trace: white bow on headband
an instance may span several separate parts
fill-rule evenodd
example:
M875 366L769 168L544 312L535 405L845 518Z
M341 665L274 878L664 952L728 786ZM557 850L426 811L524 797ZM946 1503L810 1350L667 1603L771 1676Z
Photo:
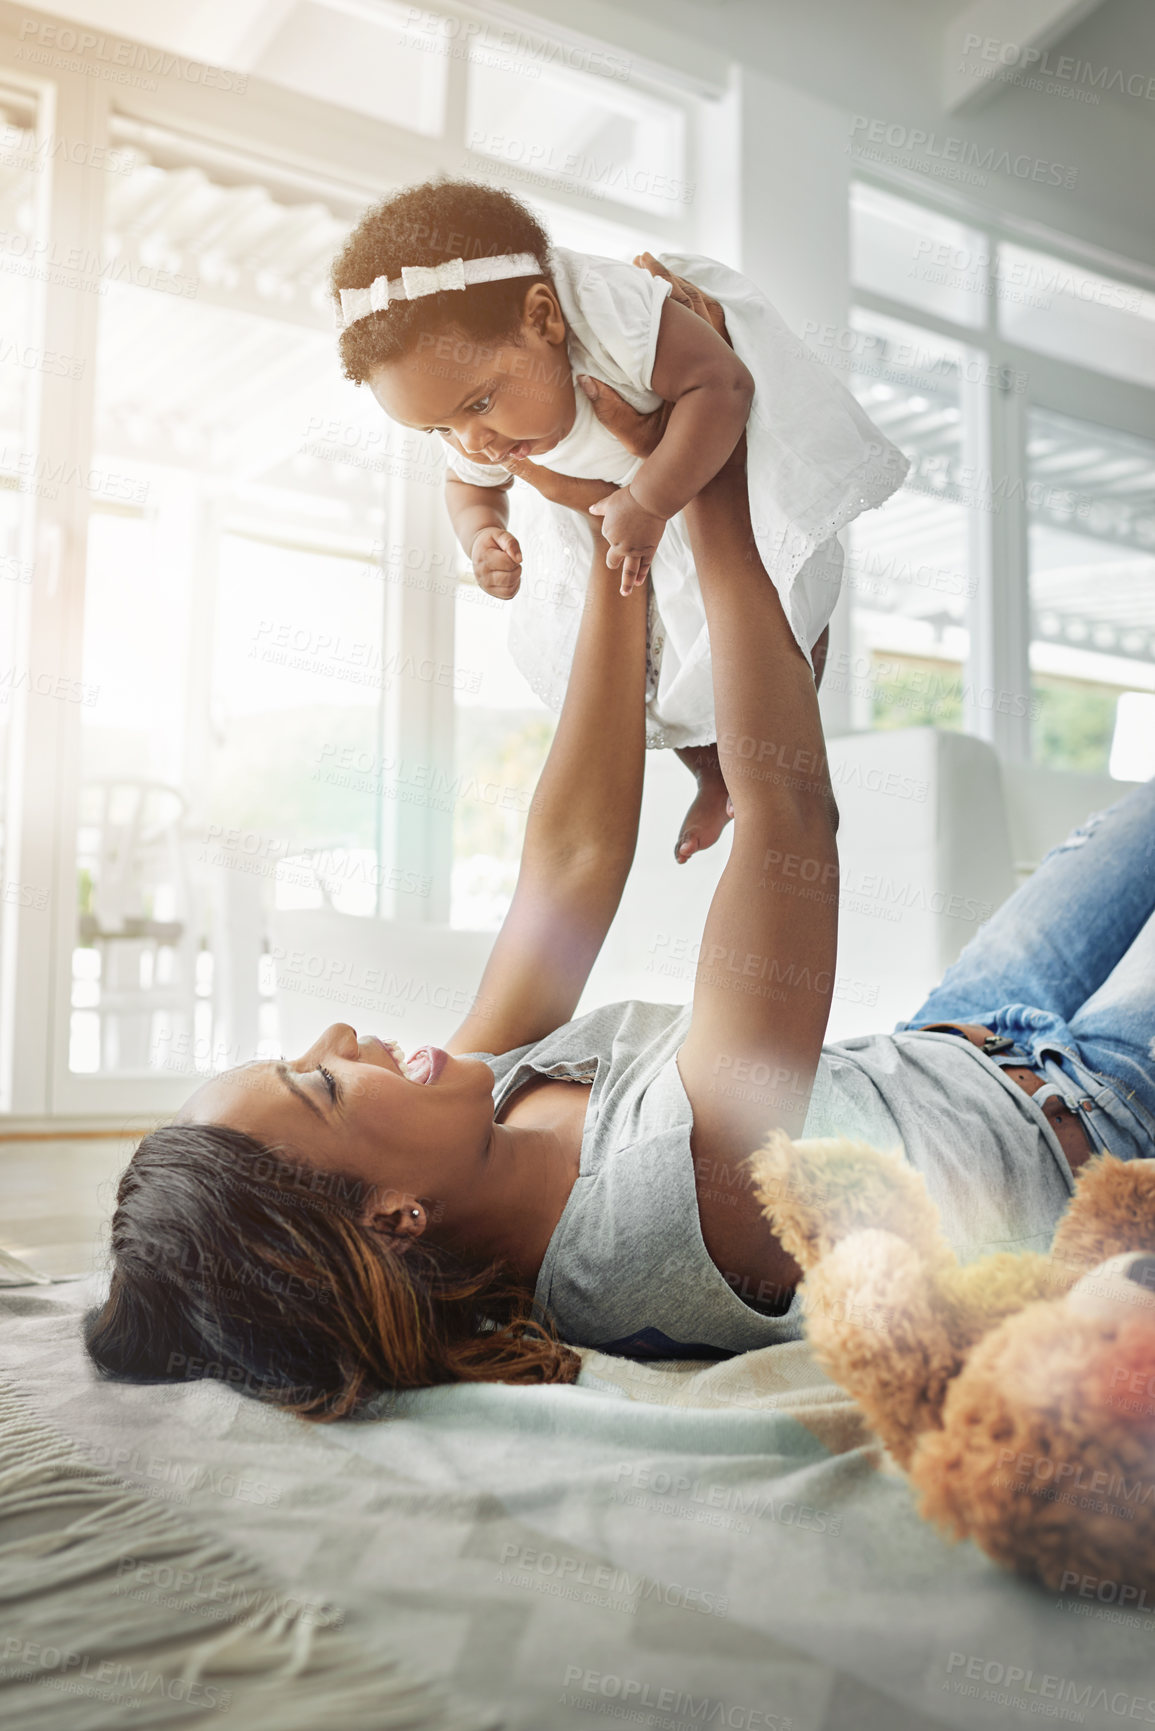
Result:
M340 308L338 328L343 329L376 311L386 309L392 300L411 299L446 291L462 290L471 285L530 275L545 275L538 260L532 253L465 259L457 258L432 267L403 267L399 278L390 280L384 275L379 276L366 288L344 289L339 290Z

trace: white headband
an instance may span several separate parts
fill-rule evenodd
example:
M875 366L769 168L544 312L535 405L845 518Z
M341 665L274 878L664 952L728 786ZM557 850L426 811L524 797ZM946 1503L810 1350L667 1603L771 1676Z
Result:
M343 329L376 311L386 309L392 300L412 299L445 291L464 290L467 286L530 275L544 275L538 260L532 253L465 259L457 258L432 267L404 267L399 278L390 280L384 275L379 276L366 288L344 289L339 290L340 308L337 329Z

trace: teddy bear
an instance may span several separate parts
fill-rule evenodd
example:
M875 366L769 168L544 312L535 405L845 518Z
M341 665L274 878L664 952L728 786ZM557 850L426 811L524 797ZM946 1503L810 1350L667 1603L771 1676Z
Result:
M921 1513L956 1538L970 1537L995 1561L1054 1588L1147 1607L1155 1597L1155 1163L1100 1155L1083 1165L1049 1254L1000 1252L962 1265L947 1241L922 1176L901 1158L844 1138L796 1141L776 1132L749 1163L758 1201L778 1238L803 1269L800 1297L808 1336L821 1367L856 1399L872 1427L919 1494Z

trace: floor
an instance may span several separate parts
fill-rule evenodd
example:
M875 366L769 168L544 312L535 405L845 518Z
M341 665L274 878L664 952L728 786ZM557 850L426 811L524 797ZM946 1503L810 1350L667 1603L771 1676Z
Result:
M54 1279L87 1274L101 1267L110 1218L114 1208L117 1181L138 1139L130 1136L97 1137L0 1142L0 1249ZM0 1261L0 1284L10 1284L20 1277Z

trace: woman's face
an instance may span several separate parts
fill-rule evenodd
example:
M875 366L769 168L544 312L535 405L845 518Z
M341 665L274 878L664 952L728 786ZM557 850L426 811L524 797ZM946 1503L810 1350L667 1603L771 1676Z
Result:
M223 1073L200 1088L181 1111L182 1120L227 1125L310 1166L354 1175L374 1187L381 1207L388 1213L392 1195L399 1206L411 1200L428 1218L452 1220L463 1208L487 1158L493 1134L493 1073L483 1061L437 1053L432 1068L415 1053L413 1077L429 1074L429 1081L408 1078L397 1055L398 1047L373 1035L359 1036L348 1024L333 1024L301 1058L290 1061L260 1061Z

